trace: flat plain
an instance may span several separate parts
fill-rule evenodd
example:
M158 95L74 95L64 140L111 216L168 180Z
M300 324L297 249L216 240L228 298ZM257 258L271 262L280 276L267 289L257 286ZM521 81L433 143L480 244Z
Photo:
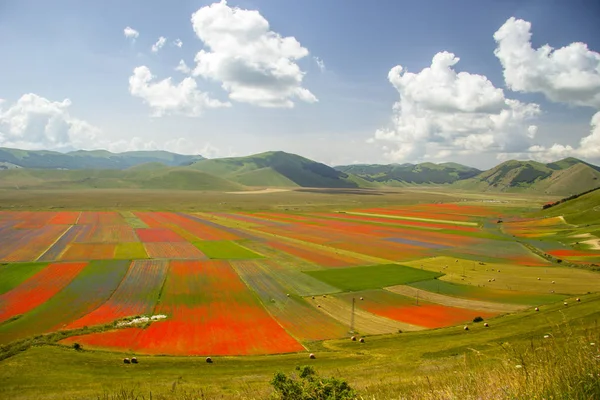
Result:
M266 392L270 373L295 366L314 352L319 369L339 371L364 391L377 390L353 365L376 371L379 380L375 387L388 387L394 379L410 380L437 364L452 369L464 346L495 353L491 342L510 337L522 342L553 326L559 317L588 324L598 313L600 279L594 269L600 250L555 238L594 233L595 224L584 228L563 218L534 215L542 199L517 195L487 195L419 189L382 192L325 193L308 190L239 195L187 192L183 198L136 191L108 193L104 198L83 192L74 197L53 195L58 208L36 209L47 192L28 193L18 207L0 211L0 241L11 244L0 249L0 341L3 356L0 365L0 396L15 398L49 398L62 393L92 397L124 386L124 371L142 391L165 392L176 376L184 376L186 388L236 398L245 395L227 382L232 375L243 377L249 397L261 398ZM53 366L43 392L33 376L51 361ZM135 354L142 361L135 369L123 370L122 359ZM16 194L1 192L0 201L14 201ZM200 356L212 356L215 362L208 370ZM490 330L472 321L479 316L491 326ZM350 336L367 338L363 343L351 342ZM153 382L141 379L151 373ZM191 372L202 367L200 376ZM68 205L79 201L79 209ZM392 350L403 348L401 356Z

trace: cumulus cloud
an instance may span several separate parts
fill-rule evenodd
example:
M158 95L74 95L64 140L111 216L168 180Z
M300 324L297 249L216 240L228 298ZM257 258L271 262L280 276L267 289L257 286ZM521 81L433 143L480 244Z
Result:
M145 103L153 110L153 116L159 117L165 115L174 115L199 116L205 108L229 107L231 103L223 102L211 98L205 93L198 91L196 81L190 77L185 78L178 84L173 84L170 77L160 81L156 81L149 68L145 66L141 66L134 69L133 75L129 79L129 90L131 95L142 98Z
M531 23L511 16L494 35L497 45L495 52L503 67L506 84L511 90L528 93L543 93L549 100L576 106L591 107L600 111L600 54L588 49L587 44L578 42L556 49L547 44L535 50L531 43ZM589 135L581 139L577 147L556 143L548 147L537 145L531 146L524 155L540 160L547 161L569 156L592 158L600 158L600 112L596 112L590 121L591 129Z
M100 130L96 127L82 120L72 117L69 112L71 102L68 98L59 102L50 100L32 93L24 95L6 109L0 109L0 146L30 149L49 149L88 148L96 143Z
M494 53L503 66L505 82L511 90L532 93L542 93L549 99L553 101L582 106L589 106L600 110L600 54L590 50L585 43L577 42L561 48L555 49L547 44L537 49L533 48L531 42L531 23L511 16L494 35L497 47Z
M136 30L128 26L125 28L124 29L124 36L129 39L132 39L134 42L135 40L135 39L139 37L139 32Z
M505 151L511 152L529 147L531 135L537 128L528 122L540 114L539 105L505 98L503 90L495 87L485 76L463 72L458 73L452 68L460 60L453 53L441 52L433 57L431 66L417 73L409 73L401 64L391 69L388 75L388 79L398 92L401 99L393 105L392 128L377 130L371 142L383 142L393 146L386 146L386 156L395 161L414 161L424 158L428 153L433 158L446 157L450 152L458 154Z
M183 42L178 38L179 39L176 39L173 43L175 46L181 48L183 46Z
M106 149L113 152L119 152L139 150L157 150L162 149L183 154L200 154L202 148L195 145L185 138L174 138L159 144L152 140L148 140L135 136L131 138L114 141L108 140L103 134L101 129L85 121L72 116L70 110L72 103L68 98L62 101L53 101L32 93L21 96L14 104L9 104L7 108L0 108L0 146L34 150L40 149L62 151L100 149Z
M293 37L284 37L270 29L269 22L257 11L228 7L226 0L220 2L201 8L193 14L191 20L194 31L205 47L195 57L196 65L193 72L195 76L200 76L220 82L224 90L228 91L230 99L263 107L294 107L294 99L313 104L317 99L308 89L301 87L304 74L296 62L310 53Z
M166 38L162 36L160 36L156 43L153 44L151 48L151 50L153 53L157 53L165 44L166 42Z
M175 69L177 71L186 74L190 74L191 72L191 71L190 67L186 64L184 60L180 60L179 64L178 65Z
M315 62L319 68L321 72L325 72L326 68L324 61L320 58L315 56L313 58Z

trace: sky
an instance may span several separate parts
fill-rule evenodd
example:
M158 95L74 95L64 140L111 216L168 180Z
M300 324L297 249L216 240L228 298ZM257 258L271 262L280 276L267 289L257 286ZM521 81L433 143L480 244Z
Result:
M455 162L486 169L508 159L530 159L547 162L571 156L600 164L600 3L596 1L520 0L407 1L304 0L154 1L0 0L0 146L61 151L103 149L115 152L158 149L214 157L242 156L273 150L289 151L330 165L361 163Z

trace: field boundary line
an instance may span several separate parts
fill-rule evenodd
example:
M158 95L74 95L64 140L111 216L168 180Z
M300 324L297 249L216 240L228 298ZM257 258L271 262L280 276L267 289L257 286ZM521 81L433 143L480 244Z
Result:
M270 311L265 303L251 286L238 271L238 266L230 261L228 261L229 264L234 271L235 271L239 278L244 284L247 288L258 301L262 306L262 307L273 320L291 337L295 340L307 351L309 350L300 339L296 337L284 327L276 317ZM245 260L239 260L242 262L249 262L254 263L253 261ZM286 290L290 290L290 287L284 286ZM260 265L256 264L257 267L262 269Z
M37 261L36 262L48 252L56 243L72 229L76 225L69 225L69 227L51 244L33 261ZM56 259L56 260L60 259L60 257L66 250L68 246L65 246L65 249L60 253Z
M384 218L415 221L422 222L438 223L450 225L455 225L475 227L479 227L479 224L474 222L454 221L439 219L420 218L397 215L382 214L370 213L356 212L346 211L345 214L362 216L366 216Z
M445 295L411 287L407 285L397 285L384 288L386 290L393 293L413 298L417 298L446 306L483 311L505 313L521 311L530 307L526 305L517 305L502 303L498 303L478 300L474 300Z

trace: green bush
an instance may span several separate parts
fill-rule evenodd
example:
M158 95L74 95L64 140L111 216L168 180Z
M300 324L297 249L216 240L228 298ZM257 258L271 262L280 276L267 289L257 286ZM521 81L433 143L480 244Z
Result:
M484 319L480 316L478 316L474 318L473 321L475 323L484 321L482 320Z
M328 378L322 378L309 366L295 367L299 374L298 378L292 375L288 376L281 372L276 373L271 383L276 393L274 398L285 400L348 400L355 399L356 395L353 389L343 380L332 377Z

